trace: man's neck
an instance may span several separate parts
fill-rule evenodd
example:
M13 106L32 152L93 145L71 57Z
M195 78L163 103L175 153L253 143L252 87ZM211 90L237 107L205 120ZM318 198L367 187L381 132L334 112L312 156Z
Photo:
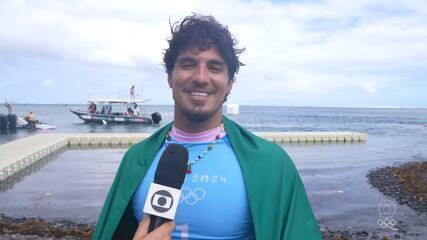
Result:
M220 125L222 121L222 113L218 114L217 114L211 118L208 119L203 121L198 121L189 119L185 117L177 117L175 114L174 125L175 127L180 130L189 133L198 133L210 130L220 126Z
M172 128L169 133L169 135L174 141L181 142L189 142L194 143L207 142L211 142L215 140L218 140L218 136L220 138L225 137L226 133L222 125L221 123L221 125L213 129L206 131L195 133L188 133L180 130L174 126Z

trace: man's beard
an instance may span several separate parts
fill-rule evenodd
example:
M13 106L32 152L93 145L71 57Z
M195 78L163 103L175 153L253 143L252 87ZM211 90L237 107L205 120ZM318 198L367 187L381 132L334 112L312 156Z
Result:
M216 113L222 108L222 104L216 108L209 111L197 111L197 106L193 106L193 108L180 108L185 117L192 122L199 123L205 122L208 121L215 116Z

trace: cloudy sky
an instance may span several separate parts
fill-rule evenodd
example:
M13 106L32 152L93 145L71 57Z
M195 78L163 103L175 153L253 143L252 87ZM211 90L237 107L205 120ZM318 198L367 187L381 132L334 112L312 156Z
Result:
M147 1L71 0L67 1L49 0L42 1L0 0L0 102L7 101L18 103L84 103L88 97L116 97L127 96L130 85L135 84L142 97L152 99L151 104L173 104L161 62L169 32L169 21L174 22L193 12L213 15L221 22L227 25L239 42L239 46L247 48L241 59L247 65L242 67L229 101L245 105L322 106L352 106L427 107L427 0L337 0L315 1L241 1L237 0L195 1Z

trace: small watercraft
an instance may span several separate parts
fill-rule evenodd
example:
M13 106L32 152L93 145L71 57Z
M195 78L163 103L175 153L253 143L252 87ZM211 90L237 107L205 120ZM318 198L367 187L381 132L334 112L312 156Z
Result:
M152 113L149 117L145 112L140 112L139 105L150 100L136 100L108 99L88 99L88 105L87 110L78 110L68 109L82 120L87 123L114 124L159 124L162 119L160 113L156 112Z
M18 129L36 129L45 130L52 129L56 129L56 126L47 124L48 123L41 122L37 122L33 124L30 123L25 120L26 119L21 118L17 118L17 122L16 127Z
M20 129L35 130L39 130L56 129L56 126L37 121L33 123L27 121L23 118L17 117L14 113L10 113L6 115L4 114L0 114L0 133L5 133L9 132L13 133Z

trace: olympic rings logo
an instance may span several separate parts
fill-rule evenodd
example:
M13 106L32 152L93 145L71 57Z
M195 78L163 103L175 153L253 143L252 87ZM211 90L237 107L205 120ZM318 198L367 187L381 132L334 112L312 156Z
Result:
M385 219L386 220L380 219L378 221L378 225L379 225L383 228L389 228L393 230L395 229L393 227L397 224L396 220L392 219L391 220Z
M381 202L380 203L377 209L380 218L377 223L382 228L388 228L392 230L396 230L394 227L397 223L395 219L393 219L397 212L397 207L395 203L389 200L385 200Z
M181 193L180 203L184 202L188 204L189 205L194 205L198 202L204 199L206 195L206 191L203 188L199 187L198 187L193 190L192 189L188 187L183 187Z
M381 202L380 203L377 209L378 213L380 216L380 218L387 219L385 220L390 219L394 217L396 215L397 209L396 205L391 201L389 200L385 200Z

